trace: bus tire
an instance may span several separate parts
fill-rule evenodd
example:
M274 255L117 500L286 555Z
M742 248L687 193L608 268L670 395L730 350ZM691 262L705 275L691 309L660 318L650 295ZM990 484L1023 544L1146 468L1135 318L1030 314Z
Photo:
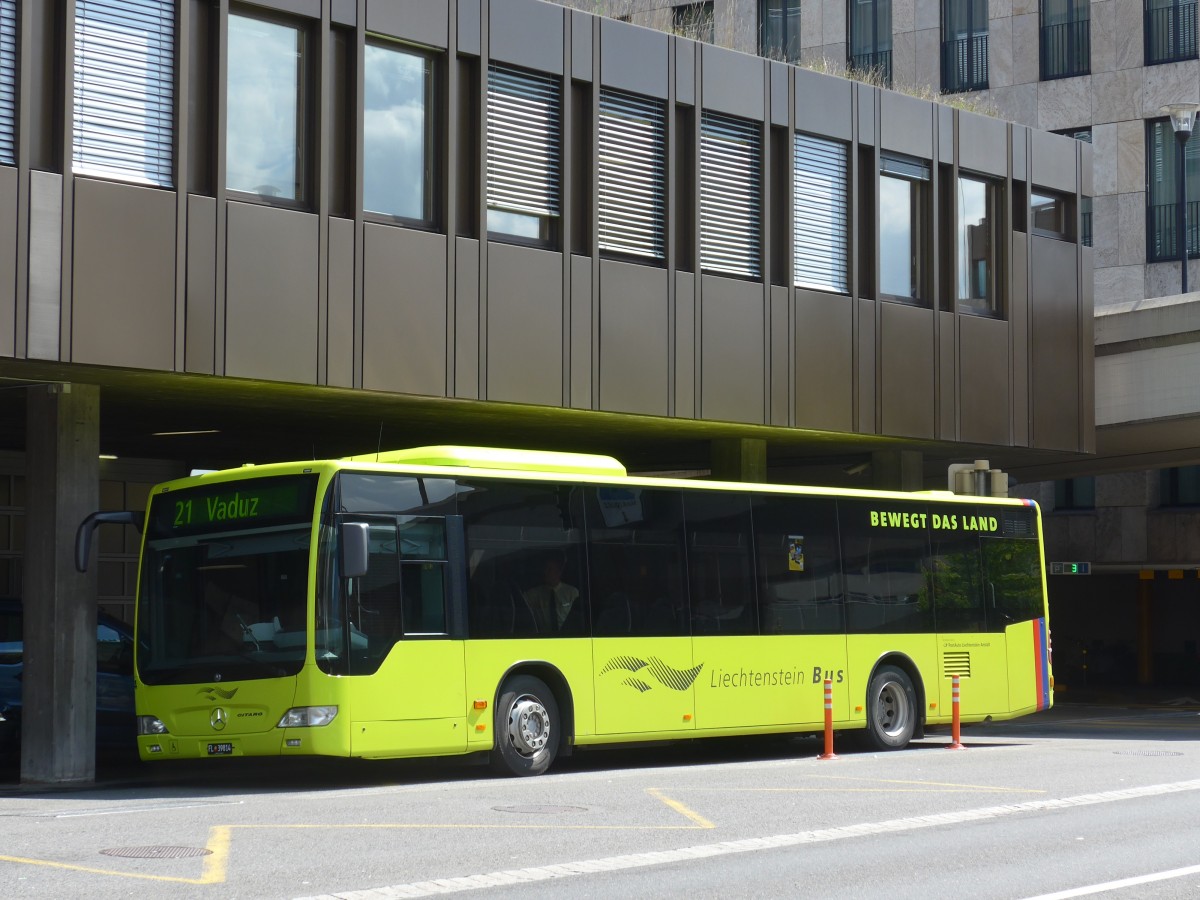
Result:
M528 675L519 675L504 681L496 708L494 725L495 745L491 758L492 768L499 774L521 776L541 775L549 768L557 754L561 731L561 725L556 698L543 681Z
M867 745L874 750L896 750L905 748L912 738L916 727L917 712L916 695L911 679L903 670L891 665L884 665L877 669L870 682L866 699L867 719L865 738Z

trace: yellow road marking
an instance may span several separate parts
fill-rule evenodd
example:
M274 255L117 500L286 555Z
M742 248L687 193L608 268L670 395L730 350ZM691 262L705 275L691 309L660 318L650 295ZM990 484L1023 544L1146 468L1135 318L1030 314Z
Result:
M662 794L660 790L655 788L648 788L646 792L693 822L702 829L712 829L716 827L713 823L687 807L683 804Z

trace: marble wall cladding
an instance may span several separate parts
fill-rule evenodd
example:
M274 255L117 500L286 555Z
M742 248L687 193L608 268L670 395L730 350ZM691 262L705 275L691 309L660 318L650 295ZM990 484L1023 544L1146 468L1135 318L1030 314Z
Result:
M1167 104L1182 101L1200 101L1200 61L1193 60L1147 67L1141 70L1143 74L1143 85L1142 100L1138 115L1153 118L1162 115L1161 108Z
M1012 15L1015 16L1025 14L1037 14L1039 9L1039 0L1012 0Z
M1119 238L1119 265L1144 265L1146 261L1146 200L1144 192L1118 194Z
M1093 200L1093 239L1094 265L1099 269L1119 264L1119 200L1116 194L1097 195Z
M822 43L828 45L836 45L840 44L844 47L848 38L846 12L848 4L835 2L823 4L824 8L822 19Z
M1112 123L1093 126L1092 131L1093 157L1093 188L1096 196L1118 193L1118 153L1118 126Z
M913 31L916 29L915 11L916 0L893 0L892 7L892 23L893 35Z
M1013 0L989 0L988 5L988 13L989 19L993 21L1011 17L1013 14Z
M1038 114L1037 127L1043 130L1050 131L1085 125L1090 121L1091 97L1090 79L1086 76L1081 77L1067 78L1038 83Z
M1097 529L1096 524L1097 514L1089 513L1064 516L1067 521L1068 533L1067 545L1070 552L1070 558L1091 560L1097 558Z
M1093 75L1091 79L1091 122L1118 122L1140 118L1142 113L1143 79L1140 70L1124 70Z
M1150 545L1149 562L1170 563L1195 558L1200 548L1200 514L1192 512L1181 512L1170 510L1151 510L1147 516L1148 541Z
M1093 75L1104 72L1110 72L1116 70L1116 37L1114 29L1115 11L1113 0L1101 0L1101 2L1093 2L1091 6L1090 43L1091 50L1090 71Z
M893 34L893 55L892 59L893 75L893 83L897 86L914 86L922 83L917 78L915 68L915 34L911 31ZM933 81L924 83L938 85L941 77Z
M1039 78L1039 15L1014 15L1012 19L1012 59L1014 84L1037 83Z
M1038 84L1034 82L995 89L983 93L983 97L994 104L1000 118L1030 127L1037 127L1038 113Z
M989 64L988 79L990 87L1002 87L1014 84L1013 55L1013 21L1011 17L992 20L989 24Z
M802 51L823 45L823 4L819 3L810 2L801 4L801 32L800 37Z
M846 44L844 43L824 44L802 50L801 59L803 64L814 66L830 74L844 74L847 53Z
M915 30L932 29L940 29L941 15L941 5L940 0L915 0Z
M1130 193L1145 190L1146 181L1145 156L1145 123L1140 120L1121 122L1117 123L1117 192Z
M1115 68L1119 70L1142 67L1144 60L1143 25L1144 17L1143 0L1109 0L1114 4L1113 25L1115 36L1114 44Z
M1139 471L1097 476L1095 483L1096 493L1095 502L1098 507L1144 507L1155 503L1157 499L1157 473L1153 472Z
M1178 260L1145 265L1144 296L1148 298L1178 295L1181 287L1181 268ZM1189 289L1200 283L1200 260L1189 260L1188 271Z
M931 85L936 87L940 85L941 74L940 65L940 31L936 29L927 29L914 32L915 45L914 82L919 85Z
M1146 559L1146 512L1144 508L1103 507L1097 509L1095 520L1097 558L1108 562L1136 561Z
M1097 309L1108 306L1142 299L1147 296L1145 292L1146 282L1145 274L1146 266L1114 266L1106 268L1097 268L1094 273L1094 304Z

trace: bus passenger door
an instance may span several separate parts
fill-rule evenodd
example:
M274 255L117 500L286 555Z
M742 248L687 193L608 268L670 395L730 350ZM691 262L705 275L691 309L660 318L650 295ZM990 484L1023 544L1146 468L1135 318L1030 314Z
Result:
M1037 540L1030 538L984 538L983 546L987 611L990 631L1004 631L1007 651L1008 695L1004 700L1008 711L1017 714L1046 708L1050 702L1050 686L1049 653L1041 563Z
M371 517L369 567L349 605L352 651L356 658L353 673L366 676L356 680L352 745L354 755L375 756L462 752L466 743L462 564L462 517L398 516Z

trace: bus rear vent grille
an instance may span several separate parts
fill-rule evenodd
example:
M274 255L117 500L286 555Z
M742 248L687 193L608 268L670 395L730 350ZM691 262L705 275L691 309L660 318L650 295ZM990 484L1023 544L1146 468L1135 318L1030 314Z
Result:
M946 651L944 655L944 673L947 678L957 674L961 677L970 677L971 673L970 651Z
M1019 510L1005 510L1002 514L1001 532L1004 536L1013 537L1035 537L1034 515L1032 509L1021 509Z

